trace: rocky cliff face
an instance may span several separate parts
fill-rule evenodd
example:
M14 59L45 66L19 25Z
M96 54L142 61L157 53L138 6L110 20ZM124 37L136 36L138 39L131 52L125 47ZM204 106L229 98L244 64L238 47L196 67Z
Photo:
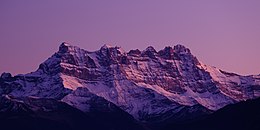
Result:
M108 104L115 105L131 115L137 120L145 122L150 122L156 120L161 121L173 118L174 115L182 113L180 118L185 118L185 114L197 113L198 115L213 112L227 105L249 99L260 97L260 76L243 76L223 71L217 68L205 65L192 55L189 49L181 45L177 45L173 47L166 47L158 52L151 46L142 51L138 50L132 50L126 53L121 47L113 47L105 45L99 50L92 52L87 51L71 45L67 43L62 43L56 53L40 65L38 70L29 74L19 75L13 77L7 73L2 74L0 81L0 93L17 97L22 97L31 96L45 98L51 98L62 101L85 112L89 111L93 97L99 97L108 102ZM202 109L204 113L201 113Z

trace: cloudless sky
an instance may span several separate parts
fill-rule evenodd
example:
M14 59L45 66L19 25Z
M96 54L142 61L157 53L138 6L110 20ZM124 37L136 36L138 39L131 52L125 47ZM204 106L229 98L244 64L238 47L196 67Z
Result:
M127 51L131 49L138 49L143 50L149 45L153 46L158 50L162 49L166 46L173 46L180 43L191 49L192 52L198 59L206 64L212 65L227 71L245 75L252 74L260 74L260 0L0 0L0 73L5 72L11 72L12 74L27 73L36 70L40 64L58 50L58 46L65 41L90 51L98 50L102 45L107 44L115 46L120 46Z

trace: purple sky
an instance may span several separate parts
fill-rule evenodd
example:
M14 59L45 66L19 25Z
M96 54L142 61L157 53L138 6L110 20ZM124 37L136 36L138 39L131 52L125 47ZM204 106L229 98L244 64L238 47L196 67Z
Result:
M60 43L66 41L87 50L98 50L104 43L120 46L126 50L133 49L143 49L150 45L154 46L157 50L180 43L191 49L192 53L199 58L199 60L207 64L215 66L224 70L241 74L260 74L260 61L258 56L260 56L260 0L152 0L87 0L0 0L0 73L4 72L10 72L14 74L31 72L37 69L39 64L48 58L57 50Z

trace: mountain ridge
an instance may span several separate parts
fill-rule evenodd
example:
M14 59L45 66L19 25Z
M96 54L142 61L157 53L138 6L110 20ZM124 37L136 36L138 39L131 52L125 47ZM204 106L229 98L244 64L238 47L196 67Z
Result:
M131 115L136 119L142 122L151 122L151 120L160 119L158 122L167 120L171 120L171 116L197 105L201 106L201 109L209 110L199 114L203 115L222 108L227 105L250 99L254 99L260 96L260 79L259 75L247 76L241 76L233 73L229 73L202 63L193 55L189 49L182 45L177 45L173 47L165 47L164 49L157 51L151 46L142 51L138 50L131 50L127 52L120 47L116 47L105 45L96 51L90 52L64 42L60 46L58 51L39 66L38 70L34 72L22 75L12 76L6 73L2 74L0 81L0 94L7 94L16 97L22 97L31 96L49 98L62 101L82 111L87 112L89 98L87 93L84 97L85 89L92 94L102 98L112 103ZM168 112L168 117L160 118L163 115ZM189 116L184 114L181 118L185 118ZM81 93L76 95L72 93Z

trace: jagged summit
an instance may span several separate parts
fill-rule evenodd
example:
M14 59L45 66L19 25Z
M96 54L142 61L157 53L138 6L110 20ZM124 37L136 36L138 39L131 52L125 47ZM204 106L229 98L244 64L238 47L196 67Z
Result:
M190 53L190 50L184 46L180 44L176 44L178 45L174 46L174 51L176 51L178 53Z
M157 53L157 51L153 48L155 47L149 46L144 50L144 52L148 51L153 53Z
M143 50L141 55L143 56L147 56L151 58L156 58L157 52L152 46L148 46L144 51Z
M66 42L62 42L60 46L72 46L70 43Z
M186 53L190 53L190 50L183 45L179 44L175 45L174 47L168 46L167 46L163 49L157 52L155 48L151 46L148 46L145 50L141 51L137 49L135 50L131 50L128 52L127 52L122 48L118 46L113 46L108 44L104 44L98 51L104 51L104 53L107 53L106 50L113 52L113 51L117 51L117 52L122 54L126 53L130 54L134 53L139 54L139 51L143 53L143 55L157 55L158 52L161 56L170 58L171 56L169 55L174 55L174 53L182 53L182 54ZM59 51L57 52L63 53L70 52L74 52L78 50L85 50L80 48L71 44L67 42L63 42L59 47ZM163 55L165 54L166 56ZM87 51L86 49L85 51Z
M166 47L162 50L161 50L158 52L160 56L166 59L173 59L174 57L174 49L172 47L168 46Z
M106 44L104 44L100 49L99 51L103 54L105 55L109 55L114 54L112 55L117 55L120 54L118 55L125 54L126 53L123 48L122 48L118 46L113 46Z
M0 77L3 79L7 80L11 78L12 78L12 77L11 73L9 73L3 72Z
M64 42L60 44L59 48L58 53L82 53L80 52L85 51L88 52L86 50L79 48L81 47L75 46L67 42Z
M99 49L123 49L119 46L113 46L109 44L105 44Z
M73 49L73 46L66 42L65 42L61 43L61 45L59 47L59 52L64 53L65 53L71 50L72 47Z

